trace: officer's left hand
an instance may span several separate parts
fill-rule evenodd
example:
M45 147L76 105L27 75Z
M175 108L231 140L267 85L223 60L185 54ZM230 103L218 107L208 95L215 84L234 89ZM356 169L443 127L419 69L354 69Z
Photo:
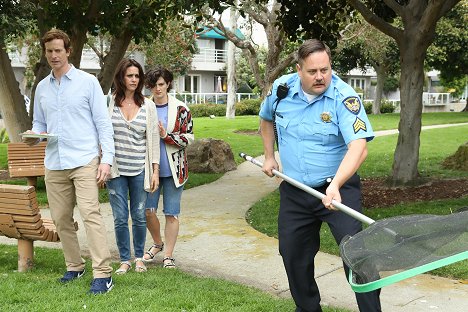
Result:
M331 210L339 210L333 206L332 201L333 200L334 200L341 203L341 196L339 192L339 187L332 181L328 187L327 187L325 196L322 200L323 205L328 209Z

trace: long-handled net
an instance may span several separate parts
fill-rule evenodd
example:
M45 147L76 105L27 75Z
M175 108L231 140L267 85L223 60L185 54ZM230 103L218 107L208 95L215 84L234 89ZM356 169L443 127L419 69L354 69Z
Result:
M461 211L446 215L416 215L400 216L376 221L339 202L331 201L334 207L360 221L369 225L366 229L352 236L345 237L340 244L340 253L343 260L350 269L349 281L353 290L357 292L368 292L458 261L468 259L468 211ZM324 199L325 195L295 180L274 169L273 174L283 179L289 183L320 199ZM240 156L258 166L262 167L263 163L241 152Z

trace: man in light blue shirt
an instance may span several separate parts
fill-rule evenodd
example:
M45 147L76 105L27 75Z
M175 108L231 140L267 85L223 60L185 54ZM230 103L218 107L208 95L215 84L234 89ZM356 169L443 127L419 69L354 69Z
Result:
M356 172L367 156L367 144L374 136L371 126L359 97L352 88L332 73L330 48L318 40L306 40L298 50L297 73L280 77L273 85L273 92L265 99L260 110L262 139L264 147L265 159L263 170L268 176L273 176L272 169L280 170L274 154L274 143L277 142L283 172L290 177L327 195L321 200L283 180L280 186L280 209L278 219L279 248L287 274L291 293L296 305L296 312L321 312L319 289L314 278L314 259L320 247L320 229L323 222L327 222L338 245L346 235L352 236L362 229L361 222L336 209L331 203L333 199L361 212L361 199L360 180ZM355 294L360 311L371 312L381 311L379 295L381 291L377 290L372 292ZM350 269L344 264L346 275Z
M67 61L71 51L69 36L60 30L53 29L44 35L41 41L42 48L52 69L51 73L37 85L34 100L34 115L32 133L46 133L51 135L46 148L45 164L46 170L45 179L50 210L62 244L67 270L60 282L66 283L83 276L85 268L85 262L81 255L80 248L73 220L73 211L76 204L81 214L87 235L89 248L92 260L93 276L90 292L94 294L104 293L112 289L113 283L111 276L110 256L105 226L99 209L98 188L108 179L115 152L114 147L112 124L108 116L105 97L96 77L76 68ZM25 142L31 145L37 143L37 139L25 138Z

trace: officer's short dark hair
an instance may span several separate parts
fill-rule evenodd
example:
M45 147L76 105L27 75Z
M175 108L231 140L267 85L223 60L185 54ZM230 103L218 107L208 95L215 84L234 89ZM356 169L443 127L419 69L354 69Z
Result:
M331 63L332 58L330 49L326 44L319 40L315 39L309 39L304 42L299 48L297 56L297 61L301 66L303 61L309 55L315 52L320 52L325 51L328 55Z
M145 76L145 86L149 89L151 89L155 87L159 78L162 77L168 85L167 92L169 92L172 88L173 74L167 69L161 66L156 66L156 67L148 71Z

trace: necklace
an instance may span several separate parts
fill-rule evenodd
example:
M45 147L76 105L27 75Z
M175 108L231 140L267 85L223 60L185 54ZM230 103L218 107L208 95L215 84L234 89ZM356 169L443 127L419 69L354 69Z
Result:
M125 103L129 106L131 106L133 104L133 100L129 100L125 99L124 98L123 103Z

